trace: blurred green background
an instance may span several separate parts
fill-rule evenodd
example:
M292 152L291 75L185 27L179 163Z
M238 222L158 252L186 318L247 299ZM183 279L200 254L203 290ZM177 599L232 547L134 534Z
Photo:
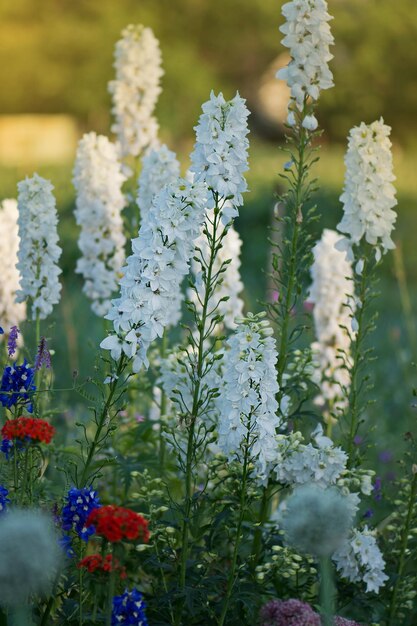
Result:
M268 265L268 232L282 163L287 159L279 149L280 127L266 123L259 105L260 87L267 78L268 70L285 51L280 45L280 0L14 0L0 5L0 111L3 115L30 114L68 114L75 120L79 133L89 130L108 133L111 120L107 82L113 77L112 58L114 45L125 25L138 22L152 27L161 44L164 66L163 90L157 109L162 139L184 156L184 168L202 102L206 100L211 89L224 91L228 98L238 89L252 110L249 190L237 224L243 240L242 271L246 287L245 298L248 309L257 309L267 290L263 272ZM329 0L329 10L335 18L331 25L336 41L332 65L336 86L321 96L318 117L324 130L322 158L316 169L322 187L316 198L321 217L319 227L335 227L342 213L338 200L343 182L343 156L345 139L351 126L383 117L393 128L394 160L398 183L397 264L392 253L384 261L379 310L376 404L371 410L382 447L399 446L403 431L415 428L415 413L412 403L416 343L414 307L417 278L417 249L415 244L417 193L416 159L417 151L417 1L411 0ZM61 220L60 234L63 245L63 299L54 319L59 378L65 385L75 368L85 377L91 373L96 342L104 333L102 322L93 316L81 291L81 279L74 274L78 232L72 215L74 195L71 185L72 158L59 164L31 161L25 153L11 165L4 156L0 165L0 198L16 195L16 182L33 171L50 178L55 186ZM5 154L11 146L0 146ZM405 275L400 271L404 261Z

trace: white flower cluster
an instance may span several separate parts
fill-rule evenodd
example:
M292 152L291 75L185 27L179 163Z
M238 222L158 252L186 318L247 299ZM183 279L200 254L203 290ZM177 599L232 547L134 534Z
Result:
M122 352L133 360L133 371L138 372L142 366L148 367L147 351L152 341L163 334L165 327L178 321L181 298L180 288L182 280L189 270L190 259L194 252L194 243L200 232L205 215L205 208L207 204L207 189L203 183L191 184L184 180L180 179L164 188L154 199L146 221L142 221L138 238L132 240L132 254L127 260L120 283L120 297L112 302L112 308L106 318L113 321L116 335L111 335L102 341L101 347L110 350L113 359L118 360Z
M92 301L92 310L101 317L109 311L111 296L117 289L120 272L125 259L123 225L121 212L127 203L122 192L122 186L126 179L119 162L116 146L105 137L92 132L83 136L78 146L73 174L73 183L76 190L76 207L75 212L76 222L81 228L78 244L83 256L77 263L76 271L84 276L85 282L83 291Z
M5 330L17 325L25 319L26 315L26 306L24 302L17 303L15 300L17 291L19 287L19 273L16 267L19 244L17 219L18 221L18 214L17 203L15 199L4 199L0 206L0 222L2 226L0 241L0 257L2 265L2 274L0 284L0 326Z
M240 275L240 254L242 242L237 231L230 224L222 242L222 246L215 257L213 265L213 274L216 275L223 266L224 270L211 298L213 304L210 308L215 314L224 316L223 325L231 330L236 327L235 319L242 316L243 310L243 301L239 295L243 290L243 285ZM188 290L188 297L195 305L200 314L205 296L205 286L200 264L194 259L192 263L192 270L195 275L195 284L198 294L192 289ZM209 245L206 237L202 233L195 245L200 249L204 259L208 264L209 256ZM210 228L210 224L206 221L206 228ZM223 226L220 225L220 232ZM217 331L220 326L216 326Z
M186 415L191 415L193 407L193 382L189 374L190 361L195 364L197 355L188 348L187 352L178 350L173 352L161 362L160 375L160 382L167 398L176 403L182 413ZM201 396L207 400L209 392L220 387L221 381L222 359L218 358L211 368L204 373L200 381L200 386ZM214 420L217 413L215 404L210 400L205 404L204 413L204 421ZM216 355L220 357L220 352Z
M165 144L159 147L151 149L147 152L142 161L142 169L138 181L138 190L137 203L139 207L141 218L146 220L153 200L154 196L158 194L165 185L170 183L177 179L180 175L180 165L176 157L175 153L169 150Z
M333 554L332 558L335 563L340 574L351 582L358 582L362 580L366 585L367 592L373 592L378 593L380 589L388 579L388 576L384 573L385 563L373 532L371 532L366 525L362 531L355 529L349 539Z
M307 96L317 102L321 91L333 87L333 76L328 64L333 57L329 50L329 46L335 43L328 23L332 18L327 11L328 6L326 0L293 0L284 4L282 8L282 13L286 21L279 29L285 36L281 43L290 50L291 60L288 66L278 71L277 77L286 81L291 91L291 97L298 109L302 112Z
M161 91L160 80L163 73L161 66L161 54L158 41L150 28L146 28L141 25L130 25L122 31L122 37L116 44L114 66L116 70L116 79L109 83L109 89L113 99L113 105L112 112L115 117L115 123L112 127L112 131L118 136L123 156L131 155L136 157L147 147L157 142L158 124L153 114L158 97Z
M259 481L265 481L276 458L277 453L276 430L281 425L277 415L278 407L276 395L279 390L275 370L277 355L276 345L269 322L258 316L249 315L244 320L240 320L235 331L226 342L228 348L224 357L222 390L216 402L219 415L218 438L218 446L229 459L236 458L241 452L244 440L250 428L250 454L255 466Z
M199 182L205 182L213 194L208 207L213 208L215 204L214 196L218 195L221 202L220 206L223 210L223 222L227 223L238 214L238 207L243 204L242 193L247 190L247 184L243 174L248 170L248 151L249 143L247 138L248 130L247 120L249 113L244 100L237 94L231 101L226 101L221 92L217 97L212 91L209 99L202 107L203 112L196 127L196 143L192 154L190 171L195 174L194 181Z
M22 302L30 298L32 302L32 319L44 319L53 311L53 306L59 302L61 287L58 277L61 272L58 263L62 251L58 244L57 224L58 220L52 184L35 173L34 176L18 183L18 206L19 214L18 221L20 242L17 267L20 273L20 288L17 292L17 302Z
M276 475L279 483L291 485L300 485L312 483L324 488L330 485L335 485L341 474L345 471L348 458L347 454L339 447L335 447L333 441L324 436L320 425L312 435L313 442L305 445L301 433L293 433L289 435L278 435L278 451L276 457Z
M309 301L314 304L313 316L317 341L312 344L314 366L312 379L320 387L321 393L316 400L317 404L330 406L334 409L342 409L345 405L345 390L349 387L350 381L349 371L344 365L344 360L349 359L351 336L345 328L350 328L352 314L354 310L354 288L352 268L344 253L335 248L336 243L340 240L340 235L333 230L325 229L320 240L313 249L314 261L311 270L312 284L310 288Z
M395 248L391 235L397 216L393 208L397 203L395 196L396 190L392 183L395 179L393 171L390 136L390 127L384 124L383 118L368 125L364 123L350 131L347 152L345 156L346 173L344 191L340 198L344 206L344 212L343 217L337 228L342 233L346 234L348 238L342 240L338 246L342 250L348 251L349 257L353 258L350 247L359 243L364 236L367 242L376 248L376 257L379 261L382 252Z

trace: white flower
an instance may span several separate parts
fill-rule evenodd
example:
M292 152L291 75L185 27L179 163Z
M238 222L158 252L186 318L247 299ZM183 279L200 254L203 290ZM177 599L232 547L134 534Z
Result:
M277 77L286 81L291 91L291 97L300 111L303 110L306 97L310 97L314 101L318 100L320 92L333 86L333 77L328 65L333 56L328 49L334 42L328 22L332 19L327 10L327 2L323 0L293 0L283 5L282 13L286 21L279 29L285 36L281 43L290 50L291 60L288 66L278 71Z
M376 255L379 260L381 253L381 247L384 252L395 247L391 235L397 216L393 208L397 203L395 196L396 190L392 183L395 179L393 171L390 136L390 127L385 125L382 118L369 125L363 123L358 127L354 127L350 132L347 152L345 158L346 171L344 191L340 198L344 206L344 215L337 228L349 238L347 242L343 241L338 245L339 249L345 249L360 242L363 237L370 244L376 247Z
M158 131L158 125L153 113L159 95L161 91L160 80L163 73L161 66L161 55L158 41L150 28L146 28L141 25L130 25L122 31L122 37L116 44L114 66L116 70L116 79L109 83L109 90L112 95L113 103L112 113L115 117L115 123L112 127L112 131L116 133L120 143L123 157L129 155L137 156L147 147L156 143Z
M153 199L161 190L165 185L170 183L177 179L180 175L180 165L176 157L175 153L169 150L165 144L159 147L151 149L147 152L142 161L142 169L138 181L138 190L137 203L139 207L141 218L145 220Z
M334 247L340 239L340 235L334 231L325 229L320 240L313 249L314 261L311 270L312 284L310 288L309 301L314 304L313 315L315 330L317 341L312 344L314 368L313 373L313 381L319 385L321 393L316 402L322 405L330 403L334 409L342 409L345 405L345 392L350 384L349 372L343 363L342 352L345 359L349 359L351 338L345 329L350 326L352 313L354 309L354 288L352 268L344 253Z
M147 352L150 345L157 337L161 337L166 327L177 322L180 314L182 278L189 273L190 260L194 252L194 245L203 223L207 201L207 189L203 183L191 184L184 180L180 179L166 186L154 199L146 219L142 221L138 238L132 240L132 254L127 260L120 283L120 297L112 302L112 308L106 318L113 321L114 329L122 345L121 352L115 339L111 340L107 338L101 343L101 347L119 355L123 352L128 358L133 358L133 369L136 373L144 366L148 365Z
M310 131L313 131L317 129L318 125L318 121L314 115L308 115L306 116L305 116L302 122L302 126L306 129Z
M226 342L228 348L224 357L222 388L216 402L219 415L218 442L219 448L232 460L240 452L249 427L250 427L250 454L255 466L259 481L265 481L276 459L277 452L276 431L280 424L276 395L279 390L275 370L277 355L275 340L271 335L272 331L267 320L260 320L259 316L249 316L245 320L239 322L235 331Z
M0 221L2 226L0 240L0 255L2 266L2 273L0 283L0 326L5 330L10 328L14 325L18 325L26 318L26 304L22 302L17 303L15 300L17 291L19 287L19 273L16 267L19 244L17 219L18 221L18 214L17 203L15 199L4 199L0 206Z
M313 443L305 445L301 433L296 433L278 436L278 449L276 457L276 475L279 483L291 485L300 485L312 483L324 488L335 484L346 468L348 456L340 447L336 447L330 438L323 436L321 425L312 434Z
M120 271L123 265L125 257L124 249L125 241L121 211L127 203L121 189L126 179L122 172L118 157L116 146L105 137L92 132L83 136L79 143L73 174L73 183L76 190L76 204L75 215L77 223L81 228L78 244L83 256L77 263L76 271L84 276L85 281L83 291L92 301L92 309L99 317L104 315L109 311L111 297L117 289Z
M367 592L373 592L378 593L380 588L388 580L388 576L384 573L385 563L381 552L378 546L373 532L371 532L366 525L363 530L354 529L348 540L333 554L332 558L336 565L337 569L341 576L347 579L351 582L357 582L361 580L365 583Z
M224 316L223 325L230 329L236 328L235 319L242 316L243 308L243 301L239 295L243 289L243 285L240 275L240 252L242 243L239 235L232 225L229 226L222 242L222 246L215 257L213 264L213 274L215 275L223 268L221 279L217 284L210 298L213 304L208 307L212 311L216 305L215 313ZM188 289L188 297L195 305L200 314L205 295L205 288L200 263L193 259L192 264L192 270L195 275L195 284L198 294L192 289ZM210 252L207 239L203 233L196 242L196 246L201 252L206 263L208 264ZM206 220L206 228L210 229L210 223ZM222 231L223 227L219 225L219 236ZM219 324L215 330L220 330Z
M242 192L247 191L247 184L243 174L248 168L248 151L249 143L247 137L248 132L247 120L249 113L244 101L238 94L230 101L225 100L221 92L217 97L212 91L209 99L202 107L203 112L196 127L196 143L192 154L190 171L195 174L194 178L196 182L204 181L214 194L210 200L209 208L213 208L215 203L214 195L218 194L223 211L223 222L227 223L238 214L238 207L243 204ZM229 202L226 206L225 202L226 198Z
M18 204L19 216L18 220L20 241L17 267L20 273L20 289L17 293L17 301L22 302L30 298L32 302L32 319L44 319L53 311L53 306L59 302L61 287L58 277L61 272L58 263L62 251L58 244L57 224L58 220L52 184L35 173L34 176L18 183Z

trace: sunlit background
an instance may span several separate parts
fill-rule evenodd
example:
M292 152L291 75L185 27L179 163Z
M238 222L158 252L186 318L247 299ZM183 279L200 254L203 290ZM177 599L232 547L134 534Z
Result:
M107 83L113 76L112 62L113 48L123 27L132 22L151 26L161 45L164 62L163 90L157 108L162 140L181 155L185 170L201 105L208 97L211 89L232 97L237 89L247 100L251 113L250 190L237 225L243 240L243 277L246 285L245 300L249 311L259 309L268 292L264 272L269 262L268 231L280 182L278 174L286 158L280 150L288 94L285 85L275 79L276 70L288 62L278 29L282 21L279 0L12 0L0 5L0 198L16 196L16 182L35 171L54 182L60 215L60 236L63 243L63 296L53 331L58 375L65 385L74 369L87 376L91 371L97 339L105 333L102 321L94 317L81 291L81 280L74 272L77 255L77 228L72 214L74 194L71 184L71 172L77 140L83 132L92 130L109 135L111 120ZM363 121L368 123L381 116L393 128L394 160L398 182L398 226L396 231L397 251L384 260L379 307L377 382L378 402L374 410L379 437L387 442L378 452L382 454L390 445L397 449L404 432L412 427L416 419L411 397L416 371L411 367L417 347L414 309L417 278L417 247L414 242L417 225L417 4L415 0L329 0L329 10L335 18L331 25L336 41L332 66L336 87L322 94L318 111L319 124L324 128L322 158L316 169L321 188L316 200L321 218L317 228L334 227L341 216L340 195L343 182L343 153L349 128ZM388 461L387 471L391 471L394 461Z

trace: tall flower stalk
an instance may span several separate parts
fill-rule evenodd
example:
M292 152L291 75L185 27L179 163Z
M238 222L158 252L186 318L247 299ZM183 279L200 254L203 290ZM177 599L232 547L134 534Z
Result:
M139 157L146 148L157 144L158 126L157 121L153 114L161 90L160 81L163 74L159 44L151 29L140 25L130 25L122 31L122 38L116 43L114 58L114 65L116 72L116 78L109 83L109 90L112 96L113 104L112 111L115 121L111 129L116 135L120 144L122 156Z
M369 385L367 376L364 372L364 366L370 355L370 351L366 346L368 335L374 327L375 318L367 314L375 295L374 286L375 270L383 254L395 247L391 237L396 217L393 207L397 204L395 193L391 148L389 137L391 129L381 119L369 125L363 123L350 131L348 146L345 158L346 169L344 190L340 199L344 206L344 215L337 229L345 236L335 245L338 249L346 252L347 260L355 262L356 314L352 313L352 329L356 334L352 347L352 356L350 370L351 383L349 397L349 406L345 427L346 446L351 465L355 462L354 441L359 429L361 417L366 406L363 400L363 395Z
M248 110L238 94L228 103L220 93L217 97L212 93L209 101L202 106L203 111L196 129L196 143L191 158L191 169L196 183L204 183L209 189L208 209L203 234L207 242L206 253L197 248L195 257L200 267L202 289L192 286L198 299L200 293L204 294L199 307L189 301L189 306L194 318L196 329L189 332L189 363L191 374L191 409L185 417L186 437L185 457L181 462L185 477L185 490L181 532L182 548L179 572L179 584L182 595L185 589L190 535L190 521L193 503L193 472L198 456L196 433L198 421L208 403L215 397L215 390L207 388L205 377L213 368L216 358L209 339L223 318L215 313L218 303L214 297L222 275L222 268L216 271L215 263L231 221L238 213L238 208L243 202L242 193L248 188L243 174L248 169L247 160L248 141L246 136L248 132L247 124ZM181 624L184 598L179 601L175 616L175 625Z
M277 216L284 233L284 245L273 254L273 279L278 295L277 302L271 307L272 315L278 326L278 333L280 340L277 373L280 390L278 395L281 411L284 411L283 400L287 392L284 377L288 364L290 348L298 333L290 329L291 314L301 293L311 257L312 238L309 232L312 216L307 206L314 188L315 181L310 179L310 169L315 159L312 141L316 134L318 123L314 113L320 91L333 86L332 74L327 64L332 58L329 48L333 41L328 22L331 18L327 11L326 0L293 0L283 5L282 12L287 21L279 28L285 36L281 43L289 49L291 57L289 65L278 72L277 77L286 80L291 92L287 123L290 130L288 152L291 160L285 166L286 173L281 175L289 187L281 199L285 214L282 218Z
M126 200L122 192L122 186L126 179L118 159L117 147L104 136L88 132L79 142L73 174L73 183L76 190L76 201L75 218L81 229L78 244L83 257L77 260L76 272L83 275L84 281L83 291L92 302L91 306L94 313L99 316L105 315L110 307L110 300L117 288L121 269L125 259L124 247L125 241L121 211L126 206Z
M228 612L231 597L237 574L236 570L242 534L242 527L248 504L248 485L252 477L258 482L266 482L270 470L274 464L277 452L276 430L280 424L277 415L277 403L276 399L277 385L275 369L277 356L273 331L267 320L263 320L263 315L254 316L249 314L247 318L239 320L235 333L229 338L224 359L224 381L222 393L216 400L219 413L219 436L218 445L230 461L237 460L241 466L241 473L239 479L239 507L232 556L224 601L218 625L223 626Z
M333 86L332 74L328 65L332 57L328 47L334 43L328 22L331 18L327 11L326 0L292 0L281 7L286 22L279 28L284 35L282 42L289 50L291 58L289 65L278 72L277 77L286 81L291 91L287 120L288 134L287 138L289 159L281 175L288 188L280 198L277 207L283 207L275 215L281 243L275 244L272 255L272 266L271 281L278 298L268 306L270 315L277 327L278 347L277 378L279 388L277 396L281 417L288 417L292 399L297 398L295 410L300 406L300 389L291 389L291 379L287 375L295 340L303 333L304 326L294 324L292 318L296 305L305 289L312 258L313 241L310 229L314 216L314 208L309 204L317 182L309 176L311 168L317 158L313 142L318 133L318 122L315 116L316 103L321 91ZM270 490L266 484L259 514L259 525L252 550L254 567L260 557L262 527L268 516L270 505Z

